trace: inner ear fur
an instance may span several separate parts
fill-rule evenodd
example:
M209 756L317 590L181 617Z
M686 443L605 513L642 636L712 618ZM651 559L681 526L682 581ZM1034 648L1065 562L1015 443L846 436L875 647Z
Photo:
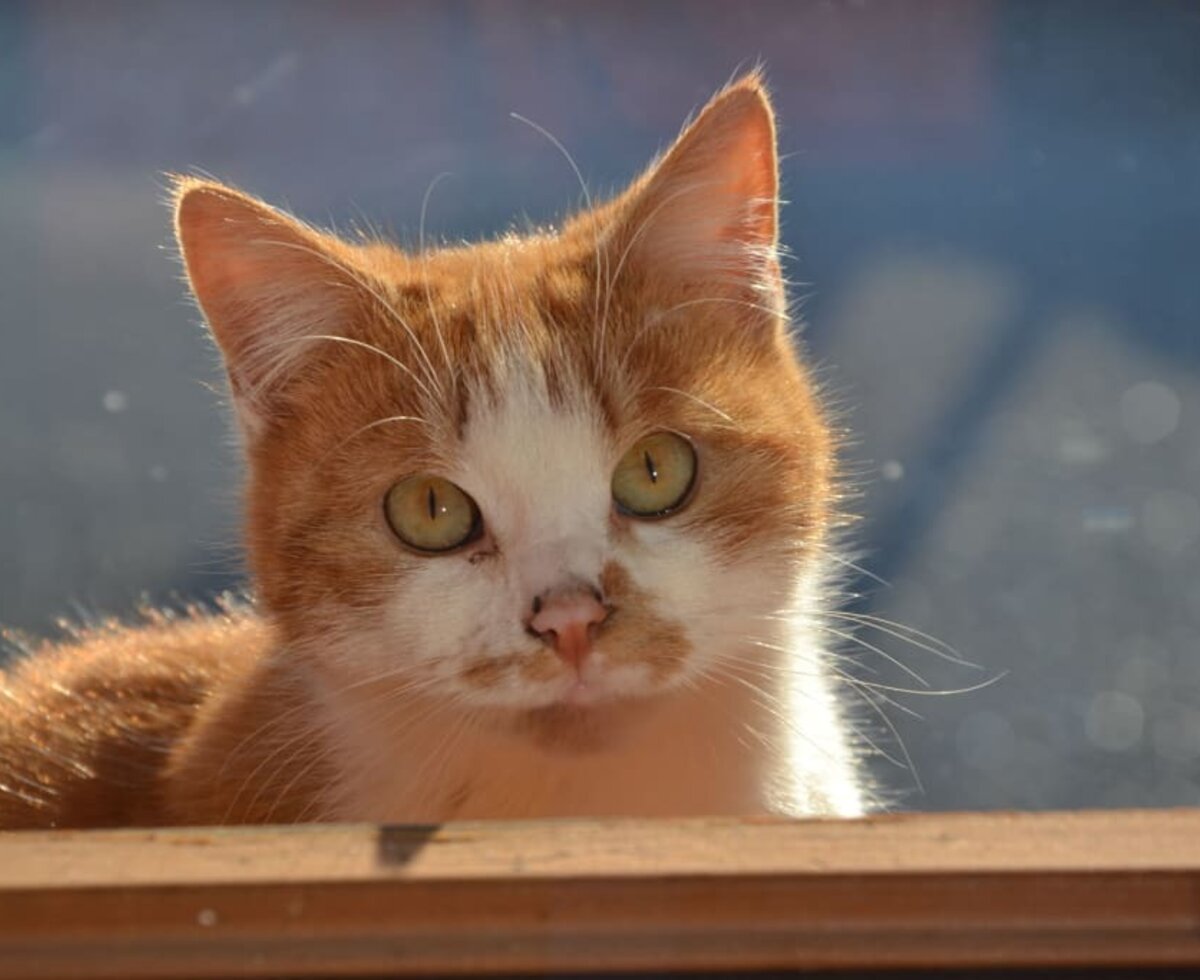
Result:
M353 267L352 246L314 229L251 196L219 183L178 177L174 187L175 230L190 287L221 350L239 409L250 412L268 411L272 401L313 342L312 337L341 335L357 316L363 302L362 277Z
M778 260L778 170L774 114L761 78L756 72L741 79L716 95L666 152L624 195L611 243L617 259L646 271L656 282L737 292L781 289Z

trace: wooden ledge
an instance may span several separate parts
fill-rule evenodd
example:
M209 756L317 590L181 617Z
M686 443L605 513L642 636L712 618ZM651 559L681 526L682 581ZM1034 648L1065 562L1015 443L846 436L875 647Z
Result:
M992 966L1200 965L1200 810L886 816L857 821L788 822L733 820L464 823L433 827L338 826L0 834L0 976L145 977L266 977L529 971Z

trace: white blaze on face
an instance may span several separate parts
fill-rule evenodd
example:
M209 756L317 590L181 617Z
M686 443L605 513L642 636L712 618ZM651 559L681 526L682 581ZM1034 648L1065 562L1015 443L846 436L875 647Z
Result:
M480 508L486 532L497 552L473 563L463 553L428 557L415 566L386 612L387 631L397 645L393 654L433 666L442 678L452 679L468 664L483 658L539 649L540 641L527 635L525 625L534 597L556 587L598 582L608 551L611 453L596 412L585 402L552 405L543 376L527 361L498 374L493 392L474 391L461 444L454 449L455 466L443 475L472 496ZM524 706L552 694L545 685L535 690L514 676L485 692L487 702Z
M615 461L596 410L587 402L580 384L572 382L566 386L579 393L578 399L558 406L551 404L543 377L529 364L510 371L500 382L500 396L493 401L485 396L474 398L462 445L460 469L452 478L476 498L499 548L510 584L524 595L526 604L543 591L575 582L597 583L608 547L611 467Z

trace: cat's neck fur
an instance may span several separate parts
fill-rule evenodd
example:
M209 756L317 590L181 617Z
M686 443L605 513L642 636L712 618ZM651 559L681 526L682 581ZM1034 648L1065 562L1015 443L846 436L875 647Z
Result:
M775 656L754 658L757 669L701 681L652 707L618 718L595 713L581 729L572 718L532 717L518 731L487 718L465 722L453 709L415 697L377 707L368 690L345 690L317 682L310 687L319 727L335 759L338 782L322 794L322 819L351 819L436 821L495 817L656 816L774 814L791 817L833 812L846 817L865 812L841 706L832 689L810 614L800 609L774 631Z
M326 728L346 765L339 796L331 800L329 815L336 818L344 813L386 822L397 814L419 821L481 818L728 815L775 812L790 816L832 810L819 780L810 777L802 792L819 796L798 805L771 788L778 782L788 782L782 772L787 762L768 740L779 734L771 719L759 719L751 692L728 685L702 683L631 722L612 745L544 751L524 738L469 725L460 730L436 720L408 725L377 719L371 712L358 713L335 697L323 705ZM711 720L739 717L763 732L758 737L732 724L696 725L699 717ZM402 728L403 739L392 733Z

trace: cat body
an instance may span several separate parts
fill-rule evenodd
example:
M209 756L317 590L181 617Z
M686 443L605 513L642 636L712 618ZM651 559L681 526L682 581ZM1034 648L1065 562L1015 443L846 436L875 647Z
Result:
M224 357L248 463L247 549L256 589L255 605L94 632L29 656L0 682L0 827L694 814L861 814L864 805L832 654L823 648L821 616L838 512L833 439L807 371L793 349L777 257L777 178L773 117L759 78L750 75L720 93L655 164L620 197L576 215L560 229L412 255L380 242L350 243L311 228L225 185L182 178L175 191L177 230L190 282Z

